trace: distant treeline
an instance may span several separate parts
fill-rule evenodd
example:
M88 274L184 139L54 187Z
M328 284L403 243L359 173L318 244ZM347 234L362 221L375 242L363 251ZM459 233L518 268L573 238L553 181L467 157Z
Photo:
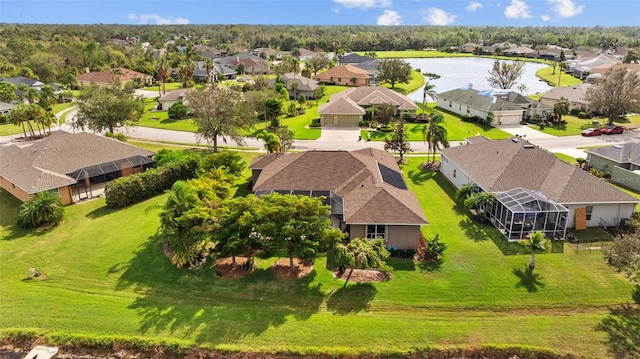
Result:
M168 47L169 53L175 53L178 46L202 44L232 53L261 47L287 51L303 48L328 52L417 50L430 48L450 50L466 43L490 45L497 43L528 44L539 49L551 44L573 49L586 48L640 47L640 27L525 27L397 26L294 26L258 25L48 25L0 24L0 77L17 76L35 77L46 82L55 82L64 76L73 75L87 70L102 70L118 67L124 67L153 75L156 61L151 50ZM150 43L147 49L142 48L141 43Z

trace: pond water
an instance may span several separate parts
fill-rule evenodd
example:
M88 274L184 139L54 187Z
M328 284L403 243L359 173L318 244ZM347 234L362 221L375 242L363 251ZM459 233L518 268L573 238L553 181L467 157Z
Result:
M479 90L489 90L491 88L486 79L489 75L489 71L494 61L493 59L477 58L408 58L404 60L411 65L413 69L420 69L423 73L428 72L440 75L440 79L429 81L437 86L433 89L438 93L440 93L467 86L472 83L473 88ZM553 88L545 82L536 77L535 73L540 69L548 66L544 64L526 62L523 74L518 83L511 89L519 93L517 87L520 83L524 83L528 87L524 93L526 95L549 91ZM416 102L422 102L423 96L423 86L407 96ZM427 101L432 101L429 97Z

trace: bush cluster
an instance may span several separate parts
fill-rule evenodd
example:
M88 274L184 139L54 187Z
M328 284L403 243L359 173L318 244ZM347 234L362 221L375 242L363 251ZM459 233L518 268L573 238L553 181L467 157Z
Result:
M388 246L387 249L390 255L390 257L394 258L409 259L413 259L416 253L416 249L399 249L396 247L392 246Z
M172 162L164 166L148 170L144 172L117 179L107 184L105 190L106 202L109 207L116 208L120 208L152 197L159 194L168 189L178 180L184 180L196 177L199 166L199 162L197 158L191 157Z
M461 119L463 122L476 123L483 124L485 120L477 116L464 115Z
M187 118L188 116L188 111L187 107L183 105L182 101L178 101L169 107L168 111L168 115L169 119L174 120L182 120Z

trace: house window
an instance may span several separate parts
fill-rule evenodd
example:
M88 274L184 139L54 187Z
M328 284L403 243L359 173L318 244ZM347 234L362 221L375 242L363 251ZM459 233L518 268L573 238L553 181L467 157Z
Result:
M342 79L340 78L338 78L338 83L341 83L342 81Z
M457 173L456 169L453 169L453 176L455 179L456 175L456 171Z
M590 220L592 216L593 208L593 206L587 206L586 209L586 220Z
M373 239L380 238L385 241L386 241L386 225L374 224L369 224L371 225L367 225L367 231L366 235L367 239Z

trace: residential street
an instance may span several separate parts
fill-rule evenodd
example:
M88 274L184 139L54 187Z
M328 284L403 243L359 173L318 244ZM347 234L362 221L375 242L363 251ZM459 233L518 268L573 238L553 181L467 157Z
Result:
M577 149L579 147L611 145L628 142L640 142L640 130L630 131L617 135L605 135L589 137L577 136L569 136L559 137L546 134L535 130L527 126L506 126L501 129L514 135L518 135L535 145L553 152L559 152L577 158L586 156L583 150ZM355 128L344 129L340 128L323 128L321 137L317 140L295 140L294 149L299 150L330 150L334 149L347 150L355 150L370 147L382 149L385 145L381 142L369 142L365 140L358 141L359 129ZM123 130L127 137L141 140L154 141L164 141L194 144L204 143L194 133L141 127L131 127ZM246 138L247 147L263 150L263 142L254 138ZM410 144L414 152L427 152L427 145L420 141L415 141ZM22 134L10 136L0 136L0 147L10 145L13 139L22 136ZM53 129L61 129L68 132L75 132L68 122ZM74 118L75 110L66 110L68 121ZM156 96L156 92L140 91L140 95L147 96ZM452 141L451 146L461 145L460 141ZM221 138L218 144L225 145ZM231 142L227 144L235 147L235 143ZM64 111L56 115L59 117Z

